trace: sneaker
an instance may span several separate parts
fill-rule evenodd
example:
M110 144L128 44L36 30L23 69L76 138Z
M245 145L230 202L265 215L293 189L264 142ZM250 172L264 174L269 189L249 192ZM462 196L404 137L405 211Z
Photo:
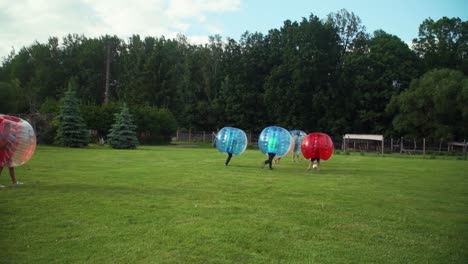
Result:
M17 186L20 185L24 185L24 183L19 181L16 181L16 182L11 185Z
M5 186L0 184L0 188L4 188Z

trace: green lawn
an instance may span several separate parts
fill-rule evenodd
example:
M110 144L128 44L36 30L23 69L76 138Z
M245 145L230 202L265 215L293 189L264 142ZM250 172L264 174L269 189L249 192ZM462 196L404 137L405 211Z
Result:
M212 148L156 147L141 146L136 150L117 150L101 147L74 149L39 146L31 161L17 169L18 178L26 185L15 187L10 186L7 169L0 178L0 183L8 186L0 190L0 263L248 263L468 263L468 161L351 155L335 155L328 161L323 162L321 172L306 172L307 161L293 163L288 156L272 171L260 168L260 162L266 158L257 150L248 150L240 156L234 156L229 167L224 166L225 155Z

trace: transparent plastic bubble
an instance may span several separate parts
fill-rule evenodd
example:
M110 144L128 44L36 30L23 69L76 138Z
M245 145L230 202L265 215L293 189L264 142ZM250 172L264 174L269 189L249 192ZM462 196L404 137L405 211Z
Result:
M239 155L244 152L247 146L247 138L246 133L242 130L237 128L229 127L224 127L217 133L216 138L216 146L219 151L225 153L230 153L235 155Z
M26 163L32 156L36 147L36 137L32 126L26 121L17 117L0 114L0 166L16 167Z
M273 153L280 157L286 155L291 147L292 141L293 141L289 131L281 127L274 126L270 126L263 129L259 137L258 141L258 145L262 153L266 154Z
M290 130L290 133L294 140L294 148L293 150L294 154L298 155L301 154L301 145L304 138L307 134L304 131L300 130Z
M334 148L332 139L326 134L317 132L315 133L311 133L306 136L303 140L301 145L301 149L303 156L307 159L315 158L319 158L322 160L328 160L332 156Z

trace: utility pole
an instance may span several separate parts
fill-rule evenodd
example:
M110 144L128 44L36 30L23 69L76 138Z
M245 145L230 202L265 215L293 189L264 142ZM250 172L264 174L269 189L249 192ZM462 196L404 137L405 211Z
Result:
M105 105L108 104L109 98L109 88L110 70L110 46L111 45L107 44L107 52L106 65L106 69L105 86L104 103Z

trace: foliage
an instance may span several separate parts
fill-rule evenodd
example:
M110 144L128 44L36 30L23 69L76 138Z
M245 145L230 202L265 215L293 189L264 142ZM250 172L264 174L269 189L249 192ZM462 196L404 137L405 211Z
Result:
M55 142L56 144L68 147L83 147L88 145L89 141L89 132L86 127L84 120L80 114L78 100L75 92L77 88L75 81L71 79L68 85L68 89L65 93L62 104L60 108L59 114L56 119L57 121L57 133L55 137Z
M14 113L16 112L15 101L16 97L15 95L15 91L11 84L6 82L0 82L0 103L1 101L0 108L0 113L10 113L8 112Z
M114 115L121 110L121 104L118 102L109 102L111 103L101 105L89 104L81 105L80 110L83 115L88 128L89 128L95 132L93 140L94 142L98 142L101 138L106 139L109 130L115 122Z
M419 38L413 40L413 46L417 53L423 60L424 65L427 71L434 68L448 68L460 70L466 75L468 74L468 62L467 58L468 50L468 21L463 21L459 18L451 18L443 17L437 21L435 21L430 18L424 20L419 28Z
M449 139L460 138L468 134L468 109L467 105L468 93L468 78L459 71L444 69L440 69L430 71L417 80L413 81L409 89L394 97L388 107L388 111L397 113L393 123L394 128L404 135L408 135L416 137L423 137L435 139Z
M159 109L159 108L149 106L134 106L135 123L138 128L139 139L141 143L148 144L166 144L171 141L171 137L175 132L177 128L176 120L172 114L168 109L164 108Z
M191 45L183 34L173 38L133 35L126 41L110 35L90 38L82 35L70 34L62 38L52 37L45 43L35 43L9 55L0 67L0 86L1 111L22 113L39 111L54 112L53 103L63 95L68 81L74 75L78 87L76 91L87 125L97 133L95 137L105 137L111 125L112 116L122 101L131 105L134 114L139 115L139 107L151 106L171 113L175 120L168 123L168 131L161 133L156 126L150 127L139 121L147 118L135 116L139 127L137 133L142 142L166 141L174 123L181 127L210 131L226 126L232 126L259 133L265 126L274 124L306 131L322 131L337 137L347 133L375 133L399 136L400 130L394 130L390 125L398 112L385 110L391 98L408 89L412 80L432 69L444 67L468 73L467 22L457 18L425 19L419 29L419 38L414 39L412 50L399 38L379 29L369 35L357 14L342 9L321 19L312 14L299 21L286 20L279 29L272 29L266 34L245 32L238 41L228 38L224 40L219 35L211 36L205 45ZM106 72L106 61L110 63L108 80ZM454 123L443 123L452 129L458 125ZM467 135L456 134L462 141ZM110 92L105 94L107 83Z
M124 104L122 107L120 112L115 114L114 123L109 131L108 138L108 142L113 148L118 149L134 149L139 143L135 133L136 125L133 124L132 116L129 111L128 107Z
M366 51L348 54L345 59L341 79L347 83L342 83L344 92L347 96L343 104L347 111L342 111L350 124L350 129L356 133L371 133L382 134L389 130L388 123L391 123L392 116L384 111L392 96L398 94L402 91L408 88L412 78L418 74L417 67L417 59L415 55L404 42L398 38L379 29L379 31L374 32L374 36L370 39L363 41L366 46Z

